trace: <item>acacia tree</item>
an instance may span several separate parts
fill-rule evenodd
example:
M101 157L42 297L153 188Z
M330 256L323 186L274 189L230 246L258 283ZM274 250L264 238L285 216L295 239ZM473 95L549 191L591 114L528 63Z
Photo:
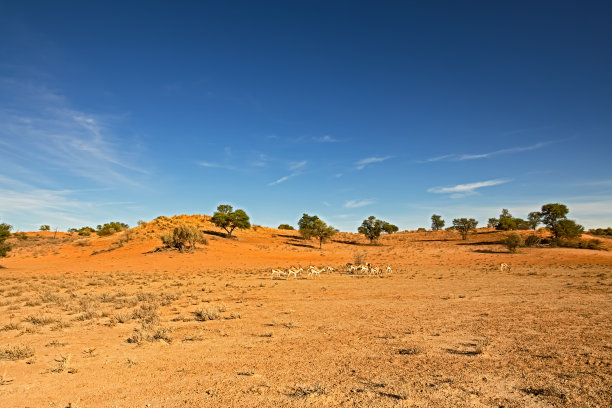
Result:
M468 235L470 231L475 230L478 223L475 219L471 218L470 219L464 218L458 219L453 219L453 228L460 232L463 240L466 240Z
M40 231L50 231L51 228L50 225L41 225L40 227Z
M212 216L210 221L218 227L225 230L229 239L230 239L235 228L243 229L247 229L251 227L249 220L250 219L244 210L240 209L233 211L233 207L229 205L219 205L216 212Z
M304 213L302 217L298 222L299 231L302 236L306 239L316 238L319 239L319 248L322 248L322 243L339 231L333 227L328 225L317 216L309 216L308 214Z
M6 257L7 253L11 250L11 247L7 244L5 244L5 240L9 238L10 236L10 230L13 229L11 225L5 223L1 223L0 226L0 257Z
M542 216L540 212L535 211L529 213L528 216L527 225L528 223L529 228L535 230L537 227L541 222Z
M377 219L373 216L370 216L369 218L363 221L362 225L358 228L358 232L365 235L370 241L371 244L380 237L381 233L385 232L386 233L391 234L398 231L398 227L385 221Z
M440 215L434 214L431 217L432 224L431 225L431 229L435 231L441 230L444 226L446 222L442 219Z
M559 238L557 227L559 221L565 219L569 211L566 205L557 203L550 203L542 206L541 213L542 223L546 225L555 236L555 238Z
M557 222L554 232L557 238L564 238L571 239L580 237L584 231L584 227L578 224L574 220L566 219L562 219Z

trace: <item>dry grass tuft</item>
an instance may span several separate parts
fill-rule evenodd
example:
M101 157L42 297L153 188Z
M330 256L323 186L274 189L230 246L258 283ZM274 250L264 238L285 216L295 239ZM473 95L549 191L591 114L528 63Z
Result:
M19 360L28 358L34 356L34 350L30 346L26 345L7 345L0 349L0 360Z
M318 383L314 385L301 384L294 387L291 390L287 395L294 398L305 398L311 395L323 395L327 393L327 390L320 384Z

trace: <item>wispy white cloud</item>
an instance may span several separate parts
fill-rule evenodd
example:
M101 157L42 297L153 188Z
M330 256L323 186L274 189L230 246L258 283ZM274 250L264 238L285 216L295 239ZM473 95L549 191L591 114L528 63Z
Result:
M270 186L282 183L290 179L294 175L290 175L288 176L284 176L268 184Z
M64 177L68 176L88 179L103 185L117 184L140 185L138 177L149 173L137 164L140 160L139 144L132 140L126 140L125 134L120 138L113 135L112 126L119 118L106 115L100 115L71 108L65 97L43 86L37 86L11 79L1 78L0 83L0 91L6 95L6 108L0 108L0 153L3 157L5 169L16 170L28 162L30 168L42 169L39 181L50 173Z
M382 157L371 157L365 158L356 162L356 168L357 170L361 170L365 168L366 166L371 164L385 161L393 157L391 156L386 156Z
M289 167L289 170L297 170L304 167L308 162L307 160L302 160L304 161L296 162L292 162Z
M497 179L493 179L495 180L490 180L465 184L461 184L449 187L433 187L426 190L431 193L442 194L451 194L451 198L457 198L473 194L475 193L477 189L503 184L508 182L511 180Z
M347 201L344 205L345 208L359 208L364 206L371 205L376 203L376 200L370 199L364 199L362 200L351 200Z
M527 151L536 150L551 144L551 142L541 142L529 146L515 147L503 149L498 150L490 152L475 154L449 154L435 157L427 159L421 162L457 161L461 161L480 159L488 158L499 155L517 153Z
M337 143L342 141L342 140L334 138L328 135L324 135L326 136L317 137L313 137L312 140L319 143Z
M215 168L231 170L238 170L235 166L225 165L217 163L208 162L204 161L199 161L198 164L203 167L211 168Z

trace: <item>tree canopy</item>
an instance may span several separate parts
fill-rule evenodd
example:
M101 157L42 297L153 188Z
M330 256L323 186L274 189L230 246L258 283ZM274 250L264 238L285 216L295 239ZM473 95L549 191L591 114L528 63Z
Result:
M9 238L11 234L10 232L12 228L12 226L8 224L4 223L0 223L0 257L5 257L7 254L11 249L11 247L7 244L5 244L5 240Z
M225 230L229 239L230 239L235 228L243 229L247 229L251 227L249 220L250 219L244 210L238 209L234 211L232 206L228 205L219 205L216 212L212 215L211 222L216 225L216 226Z
M535 211L529 213L528 216L527 225L528 223L529 228L535 230L537 227L541 222L541 220L542 216L540 212Z
M391 234L398 231L398 227L385 221L377 219L373 216L370 216L369 218L363 221L362 225L358 228L358 232L365 235L370 241L371 244L380 237L381 233L385 232L386 233Z
M319 239L319 247L322 248L322 243L338 232L333 226L329 226L316 215L312 216L304 213L302 217L298 222L299 231L302 236L306 239L316 238Z
M442 230L440 229L444 228L445 222L441 217L440 215L434 214L431 217L431 221L432 221L431 225L431 229L435 231Z
M470 219L464 218L458 219L453 219L453 228L460 232L463 240L466 240L468 235L470 231L475 230L478 223L475 219L471 218Z

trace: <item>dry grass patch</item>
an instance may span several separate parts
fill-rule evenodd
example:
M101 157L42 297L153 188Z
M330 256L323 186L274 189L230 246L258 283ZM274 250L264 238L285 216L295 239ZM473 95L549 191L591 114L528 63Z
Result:
M0 348L0 360L12 360L10 361L25 359L34 356L34 349L28 345L8 345Z

